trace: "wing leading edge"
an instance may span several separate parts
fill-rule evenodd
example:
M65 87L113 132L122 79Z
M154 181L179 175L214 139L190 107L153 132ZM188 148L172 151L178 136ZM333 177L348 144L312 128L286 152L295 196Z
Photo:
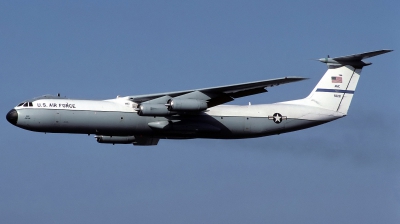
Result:
M195 99L204 100L208 102L208 107L216 106L217 105L232 101L236 98L267 92L266 88L294 82L301 81L307 79L302 77L285 77L283 78L273 79L229 85L198 89L181 91L171 92L152 94L132 96L128 96L130 100L137 103L146 103L151 101L153 103L166 103L169 99L173 98L190 99Z

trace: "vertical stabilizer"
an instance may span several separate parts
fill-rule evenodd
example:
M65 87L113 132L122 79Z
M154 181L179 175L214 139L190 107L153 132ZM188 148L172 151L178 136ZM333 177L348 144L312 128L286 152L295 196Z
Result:
M314 103L323 108L339 112L346 114L348 110L356 88L361 72L361 68L357 69L351 66L348 65L344 66L330 66L330 67L314 89L307 98L311 100Z
M324 63L326 63L328 67L327 71L308 97L297 102L299 103L316 106L345 114L347 114L349 108L359 80L362 68L371 64L361 60L389 52L393 50L380 50L371 52L340 57L332 58L323 58L318 60Z

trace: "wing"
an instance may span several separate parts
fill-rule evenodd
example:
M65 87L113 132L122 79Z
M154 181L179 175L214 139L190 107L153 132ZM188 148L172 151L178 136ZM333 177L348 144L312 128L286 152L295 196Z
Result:
M129 96L130 100L137 103L152 103L161 104L166 103L169 99L173 98L188 99L193 99L202 100L207 102L208 107L212 107L221 104L232 101L236 98L267 92L266 87L271 87L279 85L303 80L308 78L296 77L285 77L282 78L252 82L230 85L199 89L171 92L152 94L145 95Z

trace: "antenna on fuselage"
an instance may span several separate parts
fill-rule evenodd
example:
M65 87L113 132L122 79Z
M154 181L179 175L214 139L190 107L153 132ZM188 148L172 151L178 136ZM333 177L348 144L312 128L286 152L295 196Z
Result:
M57 96L60 97L60 93L58 93Z

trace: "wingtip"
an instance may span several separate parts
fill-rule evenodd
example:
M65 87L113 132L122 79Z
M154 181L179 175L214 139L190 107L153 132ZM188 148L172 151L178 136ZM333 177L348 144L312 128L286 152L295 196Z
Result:
M394 51L393 49L383 49L381 50L377 50L379 51L383 51L381 52L388 53Z

